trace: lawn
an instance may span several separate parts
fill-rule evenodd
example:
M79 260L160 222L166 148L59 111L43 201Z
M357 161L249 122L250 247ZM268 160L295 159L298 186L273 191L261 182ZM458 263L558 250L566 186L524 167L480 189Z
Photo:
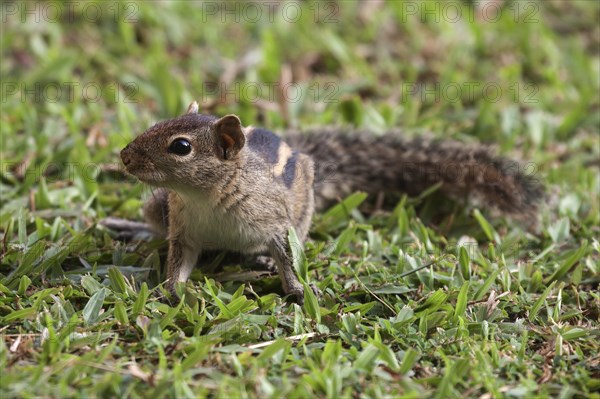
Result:
M2 2L1 10L0 217L0 397L457 397L587 397L600 398L600 95L600 7L596 1L356 1L220 3L191 1L117 2ZM239 256L216 253L204 260L184 289L183 300L169 304L160 300L167 242L149 237L125 243L98 223L107 215L141 221L141 206L151 190L123 173L118 151L156 121L182 114L191 100L199 100L202 112L223 115L235 112L246 125L263 126L285 135L285 128L315 128L332 125L369 129L376 135L400 126L408 137L422 134L494 145L500 154L524 161L547 190L536 225L526 225L467 203L445 200L433 189L417 197L404 197L391 209L372 211L375 200L356 193L337 206L316 214L304 252L295 254L295 267L323 293L319 298L310 295L303 307L285 301L277 275L247 267Z

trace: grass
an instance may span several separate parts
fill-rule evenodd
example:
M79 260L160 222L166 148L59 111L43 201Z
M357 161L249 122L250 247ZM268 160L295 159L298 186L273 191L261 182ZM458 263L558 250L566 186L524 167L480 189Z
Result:
M217 2L78 2L71 14L61 2L2 4L2 76L0 220L2 244L0 267L0 396L5 397L472 397L600 397L599 327L600 103L599 4L591 1L488 2L486 6L452 1L463 17L438 2L327 2L304 4L297 19L295 2L274 10L257 2L261 15L241 4L228 15L217 10ZM216 254L195 271L180 303L170 306L157 300L166 246L161 240L121 243L97 223L106 215L141 219L140 207L149 190L120 173L118 150L154 122L181 114L192 99L199 99L205 112L239 114L243 122L282 131L286 127L341 125L370 128L376 134L399 125L411 136L427 131L444 137L495 144L501 153L528 160L549 192L536 229L431 195L402 199L393 210L368 214L359 205L365 197L357 193L345 200L346 213L338 206L315 216L309 244L295 258L298 271L324 293L320 300L309 295L304 308L283 301L277 277L240 267L239 260ZM284 92L273 85L295 82ZM48 3L64 11L58 19ZM435 11L422 18L426 6Z

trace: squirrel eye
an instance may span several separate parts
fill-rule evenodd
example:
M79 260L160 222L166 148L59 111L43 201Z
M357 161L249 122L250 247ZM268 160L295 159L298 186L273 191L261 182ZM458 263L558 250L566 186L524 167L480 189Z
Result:
M181 155L182 156L187 155L191 152L192 148L191 144L188 140L180 138L173 141L170 145L168 149L168 151L177 155Z

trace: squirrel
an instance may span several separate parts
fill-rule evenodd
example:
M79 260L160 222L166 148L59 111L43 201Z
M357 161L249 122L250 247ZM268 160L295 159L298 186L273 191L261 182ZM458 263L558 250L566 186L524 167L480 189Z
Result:
M203 250L224 250L249 254L269 254L276 264L284 292L303 303L304 289L294 271L288 232L293 227L301 243L306 240L314 211L326 207L357 190L372 194L400 192L415 195L437 184L444 195L455 198L471 195L509 215L526 220L533 218L544 189L534 177L523 172L517 163L494 155L487 146L479 145L466 145L457 141L426 138L405 139L398 130L380 136L360 131L348 131L332 128L309 132L292 132L283 139L269 130L243 125L239 117L233 114L219 117L199 113L198 102L193 102L184 115L157 123L127 145L120 153L126 171L145 183L158 187L143 207L144 216L152 231L168 239L167 272L166 288L174 295L176 283L187 281ZM104 223L107 227L118 229L124 226L114 218L108 218ZM130 221L133 228L140 225Z

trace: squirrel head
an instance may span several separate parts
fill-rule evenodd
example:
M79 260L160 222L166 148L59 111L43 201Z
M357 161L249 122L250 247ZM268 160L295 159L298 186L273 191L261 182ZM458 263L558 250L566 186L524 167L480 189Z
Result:
M235 115L227 115L221 118L198 113L198 105L195 101L189 107L187 113L179 117L160 122L151 127L126 146L121 152L121 158L127 171L142 181L152 185L170 188L177 191L195 189L210 190L218 182L235 171L244 157L245 134L240 119Z

